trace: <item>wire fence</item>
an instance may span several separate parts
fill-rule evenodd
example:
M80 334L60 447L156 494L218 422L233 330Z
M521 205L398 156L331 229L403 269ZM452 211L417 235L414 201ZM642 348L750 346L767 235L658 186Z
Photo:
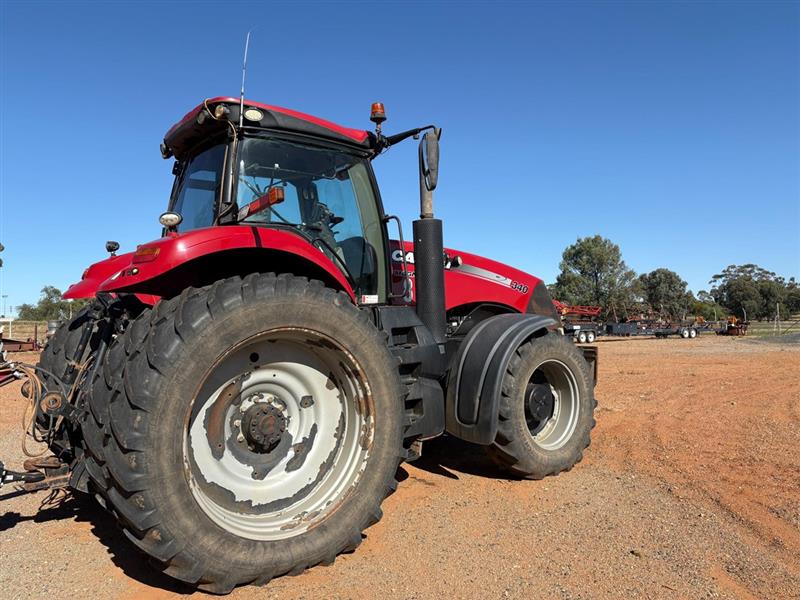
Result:
M2 339L12 339L24 341L33 340L43 343L46 341L47 325L47 321L25 321L5 319L0 319L0 329L2 329Z

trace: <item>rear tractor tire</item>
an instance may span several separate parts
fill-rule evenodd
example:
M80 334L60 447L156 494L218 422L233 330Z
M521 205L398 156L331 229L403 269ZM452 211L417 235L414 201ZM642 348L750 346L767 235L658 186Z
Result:
M128 335L122 336L127 351L109 349L109 360L123 360L123 374L119 381L108 371L101 381L109 401L107 412L88 424L98 428L105 465L90 471L101 498L118 519L128 538L158 564L166 574L213 593L227 593L237 584L264 583L277 576L332 562L339 553L353 550L361 542L363 530L381 519L381 501L396 488L395 473L402 456L403 413L400 380L383 336L346 295L304 278L256 274L219 281L207 288L185 290L179 297L163 301L134 322Z
M517 476L532 479L539 479L568 470L581 460L583 452L590 444L590 432L595 423L593 416L596 403L593 393L592 376L580 350L562 336L551 333L525 343L516 351L503 381L499 415L499 429L494 443L487 448L489 456L499 465Z

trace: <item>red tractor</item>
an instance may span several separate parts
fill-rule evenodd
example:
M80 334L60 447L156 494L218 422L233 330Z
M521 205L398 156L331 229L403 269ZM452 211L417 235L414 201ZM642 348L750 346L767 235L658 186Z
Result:
M492 459L515 476L536 479L568 470L581 459L593 426L596 349L576 346L565 337L543 281L490 259L443 247L441 221L433 217L432 193L437 183L440 130L430 125L388 136L382 133L383 106L373 105L374 132L351 129L285 108L222 97L203 101L168 131L160 148L164 159L174 158L175 179L160 238L117 256L118 243L108 242L110 257L89 267L65 296L95 300L50 339L25 391L36 409L31 432L48 443L58 461L45 460L48 469L68 474L71 488L93 494L118 520L128 538L168 574L210 592L226 593L238 584L257 583L331 561L360 544L363 531L381 518L381 503L395 488L398 463L418 457L423 441L446 433L485 447ZM370 162L392 146L420 133L421 216L413 225L413 242L404 242L399 220L385 213ZM38 473L7 475L33 483Z

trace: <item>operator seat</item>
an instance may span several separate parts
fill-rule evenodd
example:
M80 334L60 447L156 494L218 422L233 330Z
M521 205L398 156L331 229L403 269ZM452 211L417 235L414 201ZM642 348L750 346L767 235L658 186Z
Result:
M377 254L373 246L361 236L355 236L345 239L338 243L343 255L343 259L361 293L373 294L377 292Z

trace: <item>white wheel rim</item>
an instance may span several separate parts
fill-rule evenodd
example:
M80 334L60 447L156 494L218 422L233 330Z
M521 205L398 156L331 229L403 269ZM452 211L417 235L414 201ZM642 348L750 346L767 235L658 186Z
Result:
M531 379L529 386L535 381L535 385L547 385L553 397L553 412L544 423L539 423L535 430L531 430L531 421L528 420L529 433L534 444L546 450L556 450L567 444L574 434L577 425L581 401L579 388L574 374L566 364L558 360L552 359L544 361L537 366ZM526 420L529 414L526 405Z
M357 360L325 335L305 329L280 329L261 334L230 351L212 367L194 404L184 444L186 470L194 499L209 518L225 530L244 538L259 540L278 540L298 536L320 523L337 509L357 484L365 468L374 435L373 403L368 385ZM279 440L268 446L253 439L265 431Z

